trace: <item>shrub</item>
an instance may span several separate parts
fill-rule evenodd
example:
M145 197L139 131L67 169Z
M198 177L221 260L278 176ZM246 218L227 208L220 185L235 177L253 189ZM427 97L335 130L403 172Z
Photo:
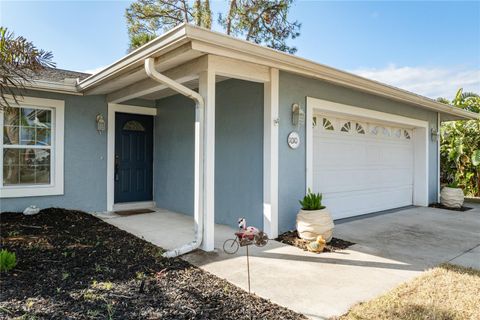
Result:
M322 206L321 202L322 200L322 194L318 193L316 194L311 192L310 188L309 188L307 193L303 199L298 202L301 204L303 210L311 211L314 210L320 210L325 208L325 206Z
M4 250L0 250L0 272L3 272L8 271L12 269L16 266L17 262L16 261L16 257L15 253L9 252L8 250L2 249Z

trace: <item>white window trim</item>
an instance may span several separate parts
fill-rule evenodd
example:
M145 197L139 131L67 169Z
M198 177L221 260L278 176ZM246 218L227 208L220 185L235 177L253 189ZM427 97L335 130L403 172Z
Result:
M357 107L315 98L307 97L306 100L307 109L306 116L307 121L306 132L306 190L313 187L313 119L315 112L319 112L334 116L352 117L361 120L376 120L394 125L408 126L414 129L412 138L414 145L414 185L413 204L420 206L428 206L429 202L429 164L428 159L429 153L429 123L425 121L383 112Z
M135 114L157 116L157 108L143 107L112 103L108 103L107 140L107 211L111 211L115 210L114 195L115 185L114 175L115 177L115 116L117 112ZM135 208L135 203L134 202L129 208ZM124 210L127 206L123 206Z
M3 111L0 111L0 143L1 154L0 159L0 198L7 198L26 197L39 196L64 195L64 100L59 100L29 97L16 97L20 105L28 105L48 108L53 110L54 117L52 118L54 133L51 138L51 183L47 185L31 185L3 186L3 124L4 120ZM11 105L15 104L12 96L7 96Z

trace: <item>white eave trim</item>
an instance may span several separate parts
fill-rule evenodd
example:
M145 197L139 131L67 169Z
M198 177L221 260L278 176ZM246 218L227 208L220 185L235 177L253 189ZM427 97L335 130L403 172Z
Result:
M295 73L329 82L346 87L355 89L402 102L419 106L428 109L456 116L465 119L478 119L480 115L464 110L443 104L431 99L391 86L305 59L223 34L187 24L181 24L122 58L101 71L83 80L77 84L78 91L84 91L96 86L103 82L118 76L130 68L141 65L146 58L161 56L164 51L171 50L183 44L191 42L191 49L207 54L222 56L276 68L280 70Z
M72 84L66 83L57 82L42 80L33 80L28 83L23 84L25 89L32 90L38 90L50 92L60 93L74 95L83 95L83 93L78 91L76 86L73 82Z
M115 77L125 70L133 65L142 65L145 59L158 56L160 50L178 46L187 42L185 24L181 24L134 51L123 57L97 73L92 75L81 81L76 85L80 92L86 90L94 86L97 86L101 82Z
M217 48L231 52L234 51L241 54L233 56L231 53L227 56L247 61L262 64L299 74L324 80L343 86L353 88L389 98L416 105L467 119L473 119L480 118L480 115L452 106L446 105L414 93L343 71L302 58L265 47L243 40L234 38L218 32L214 32L190 25L186 25L187 37L192 40L192 48L210 54L222 55L222 51L214 50Z

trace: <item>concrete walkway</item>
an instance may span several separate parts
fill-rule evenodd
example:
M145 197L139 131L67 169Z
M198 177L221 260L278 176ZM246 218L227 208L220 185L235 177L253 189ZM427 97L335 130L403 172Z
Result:
M467 204L476 209L465 212L458 212L428 208L411 208L393 213L349 221L337 224L334 236L358 243L347 250L333 253L312 254L293 247L272 241L264 248L251 247L250 252L251 289L255 294L315 319L323 319L344 314L353 304L371 299L418 275L428 268L447 261L480 269L480 204ZM169 248L193 237L193 228L187 233L184 228L193 223L191 218L164 211L160 211L156 213L108 219L106 221L165 248ZM211 254L199 251L186 255L184 259L246 290L247 286L245 249L241 248L236 255L227 255L219 249ZM233 235L233 230L225 226L216 226L215 248L222 248L223 241Z

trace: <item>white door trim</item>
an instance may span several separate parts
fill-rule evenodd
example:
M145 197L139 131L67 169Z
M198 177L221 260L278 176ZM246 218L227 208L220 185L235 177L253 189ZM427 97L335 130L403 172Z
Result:
M157 108L142 107L136 106L119 104L113 103L108 103L107 138L107 211L114 211L114 177L115 155L115 114L118 112L135 114L157 116Z
M393 124L410 126L413 130L414 150L414 185L413 204L420 206L428 206L428 174L429 170L428 155L429 144L428 133L428 122L421 120L353 106L343 104L315 98L307 97L306 102L307 109L306 114L306 189L312 188L313 182L313 130L314 112L319 111L334 115L345 116L353 116L360 119L381 121Z

